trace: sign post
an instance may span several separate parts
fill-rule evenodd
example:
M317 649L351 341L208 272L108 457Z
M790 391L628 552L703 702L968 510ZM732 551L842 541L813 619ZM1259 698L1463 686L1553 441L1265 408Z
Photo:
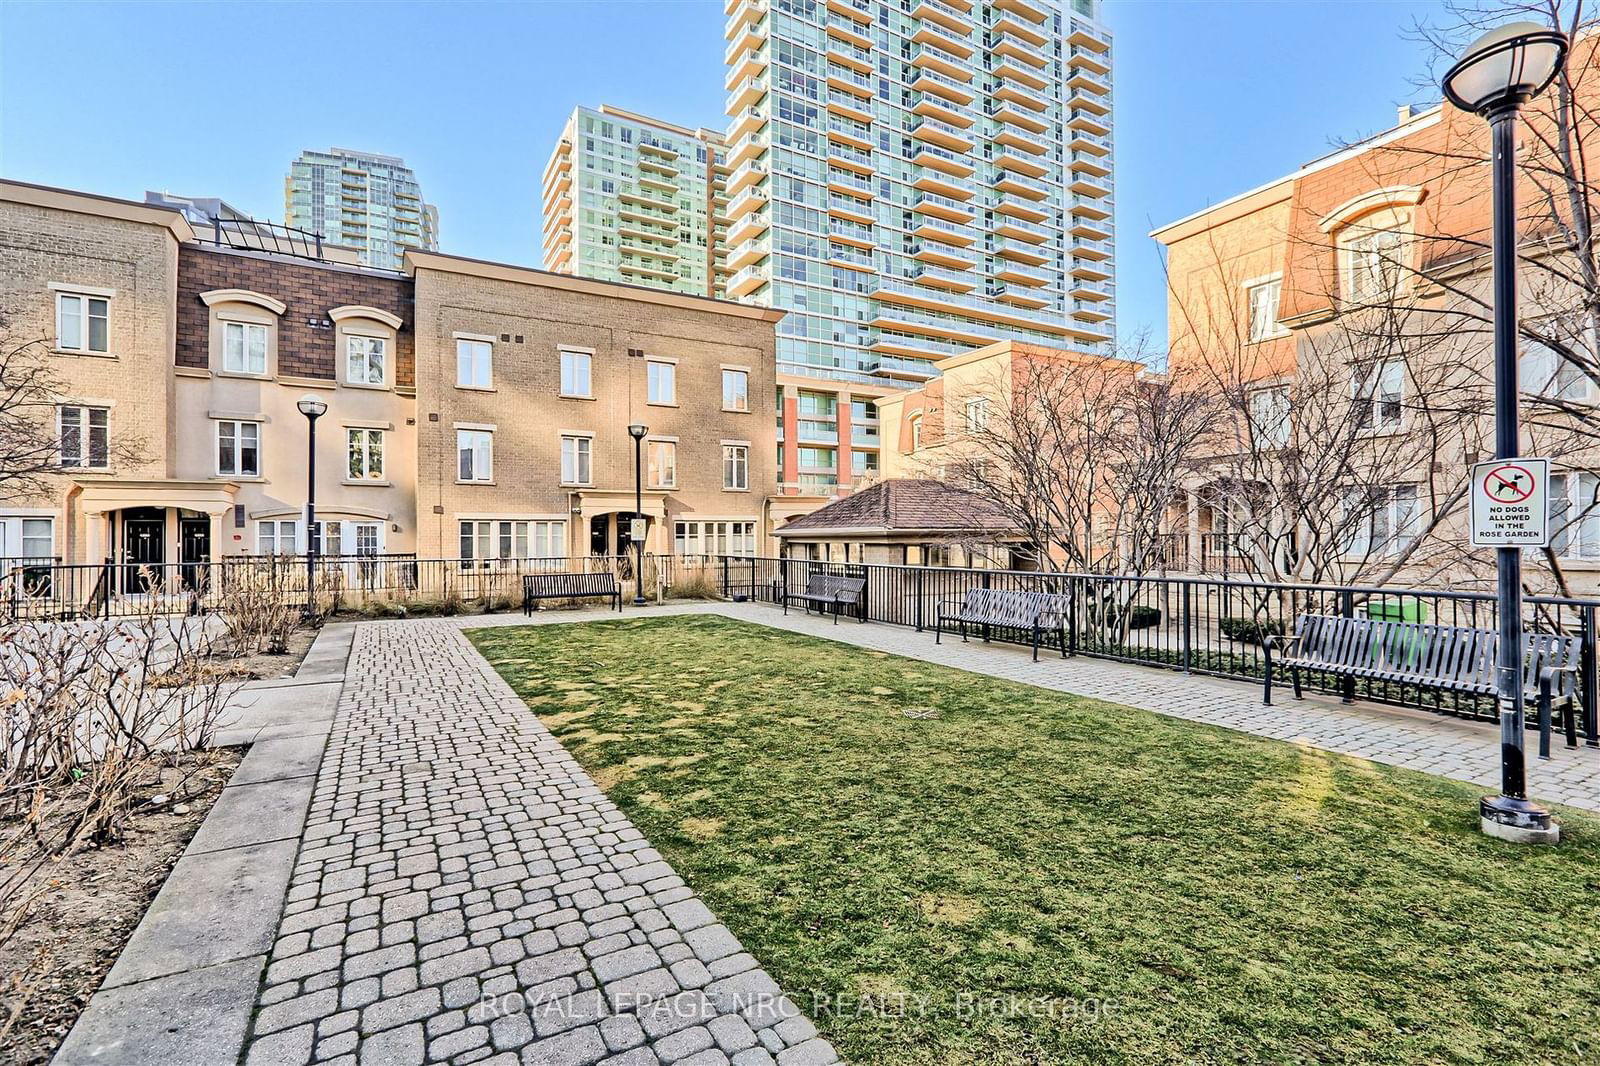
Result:
M1471 544L1475 547L1515 548L1544 547L1549 543L1548 514L1549 460L1538 458L1517 458L1477 463L1471 469Z

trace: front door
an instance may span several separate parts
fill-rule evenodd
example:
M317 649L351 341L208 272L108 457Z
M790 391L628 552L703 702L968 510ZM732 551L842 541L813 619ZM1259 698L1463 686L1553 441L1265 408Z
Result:
M124 536L124 570L123 591L127 593L148 592L152 583L159 583L163 577L165 529L165 512L157 508L136 508L123 512Z
M180 559L184 588L202 593L206 590L211 558L210 518L182 518L180 522Z

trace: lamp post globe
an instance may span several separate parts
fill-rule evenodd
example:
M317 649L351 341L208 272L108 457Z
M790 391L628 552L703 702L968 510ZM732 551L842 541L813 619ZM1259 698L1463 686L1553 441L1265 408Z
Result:
M642 522L642 443L648 431L648 427L640 422L628 425L628 431L635 443L635 462L636 486L634 522ZM643 583L643 556L644 538L641 530L633 539L635 551L635 596L632 603L636 606L646 605Z
M1516 22L1490 30L1475 41L1442 79L1442 91L1454 106L1487 119L1491 129L1492 224L1495 450L1496 459L1515 459L1520 453L1518 358L1516 172L1516 135L1519 107L1549 86L1561 68L1569 44L1564 34L1534 22ZM1528 800L1526 792L1521 552L1519 547L1497 548L1497 624L1496 691L1501 731L1501 793L1481 798L1480 827L1489 835L1524 842L1554 842L1560 834L1547 809Z
M297 401L296 407L308 420L308 443L307 492L305 512L306 560L306 600L304 610L305 617L309 620L315 617L315 590L317 543L315 532L315 436L317 419L326 413L328 406L325 401L313 394L307 394Z

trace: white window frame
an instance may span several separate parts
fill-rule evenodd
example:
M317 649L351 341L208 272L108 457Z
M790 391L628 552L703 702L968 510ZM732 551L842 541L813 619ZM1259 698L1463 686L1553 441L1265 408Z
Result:
M267 376L270 360L270 326L262 323L228 319L222 321L222 369L223 373L256 376ZM257 369L251 365L252 339L257 337L260 342L260 365ZM233 365L232 339L236 334L239 338L238 365Z
M1567 470L1551 474L1549 490L1549 523L1552 549L1560 560L1600 560L1600 495L1600 474L1586 470Z
M215 472L219 477L261 477L261 461L262 425L260 421L240 419L215 419L214 446ZM247 428L253 432L255 457L254 470L244 470L243 454ZM233 469L228 469L223 461L222 446L225 426L230 430L233 442Z
M1251 425L1253 442L1258 446L1279 448L1287 446L1292 432L1292 397L1290 386L1285 383L1252 390L1248 395L1248 415Z
M722 410L729 412L746 413L750 412L749 393L749 371L742 368L724 367L721 372L722 392ZM738 383L732 397L736 402L730 402L730 381Z
M55 293L56 350L83 354L106 355L110 353L109 321L112 298L109 294L83 290L60 290ZM69 301L77 303L77 344L67 344L63 326L65 308ZM91 322L96 319L103 321L104 345L100 347L93 347ZM104 304L103 315L92 315L92 305L95 301Z
M729 555L752 556L756 554L759 524L755 519L677 519L673 526L675 554L682 556L715 555Z
M573 486L591 486L593 482L593 435L585 433L562 433L560 438L561 484ZM569 464L569 449L571 456Z
M493 341L485 338L457 336L456 340L457 360L457 388L489 390L493 388Z
M675 489L677 485L677 440L664 438L647 438L645 443L646 461L646 485L653 489ZM661 477L663 466L670 467L666 472L669 476ZM658 458L664 456L667 461L664 465Z
M677 364L672 361L657 359L647 359L647 404L655 406L677 406L676 379Z
M457 427L457 444L456 483L473 484L491 483L494 479L494 434L493 430ZM470 476L462 477L462 456L469 453L471 459L467 466Z
M567 521L559 518L474 518L458 518L458 553L464 569L476 562L487 563L495 560L565 558L567 551Z
M63 469L104 471L110 469L110 407L77 403L64 403L57 406L57 451L58 463ZM94 417L101 414L103 442L101 462L93 462ZM77 447L70 456L67 450L67 415L69 411L76 412Z
M1406 427L1407 366L1403 360L1389 359L1352 368L1352 396L1354 404L1364 409L1360 414L1362 430L1376 434L1396 432Z
M350 426L346 428L346 455L345 480L357 482L381 482L385 480L384 464L387 447L387 434L381 428ZM351 461L359 456L359 473L351 471ZM377 446L376 451L377 462L375 469L372 461L374 455L373 446L374 440Z
M1565 358L1553 348L1539 341L1522 337L1519 361L1519 388L1523 394L1565 403L1592 404L1596 402L1595 383L1582 367ZM1578 347L1594 351L1592 345L1596 335L1593 326L1586 324L1580 328L1583 338ZM1544 321L1541 325L1548 333L1560 326L1558 318Z
M910 418L911 432L911 444L912 452L920 449L922 445L922 421L923 417L920 413Z
M986 428L989 412L989 402L987 398L978 397L968 399L964 406L964 414L966 431L969 435L981 432Z
M749 445L740 443L724 443L722 447L723 465L723 491L749 491Z
M1343 261L1343 290L1346 300L1357 305L1376 303L1393 297L1399 293L1403 280L1402 260L1405 254L1407 234L1401 221L1389 226L1361 228L1340 242Z
M378 388L387 387L390 372L389 341L387 337L355 332L344 332L344 364L346 384L361 387ZM360 360L360 374L355 372L355 349L358 345L365 349ZM375 381L372 375L372 360L375 353L378 359L378 373Z
M559 395L567 398L594 399L593 386L593 353L587 350L570 348L562 348L559 353L559 370L560 376Z
M256 522L257 539L256 543L258 555L293 555L300 553L300 524L298 520L290 519L261 519ZM287 551L282 549L285 528L289 537L289 546ZM266 546L270 542L272 546L270 550Z
M1257 343L1285 336L1290 332L1279 323L1278 316L1281 298L1281 274L1245 283L1247 318L1247 335L1250 342Z
M1345 539L1344 554L1349 557L1397 557L1410 548L1422 529L1422 498L1420 488L1416 483L1397 483L1378 487L1354 487L1344 490L1341 505Z

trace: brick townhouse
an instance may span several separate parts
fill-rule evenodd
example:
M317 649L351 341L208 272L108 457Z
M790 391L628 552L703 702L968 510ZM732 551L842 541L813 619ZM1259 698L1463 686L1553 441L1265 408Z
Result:
M769 433L776 417L773 346L777 311L428 253L412 254L399 272L363 268L341 249L248 239L192 226L176 210L15 182L0 182L0 309L8 348L28 344L48 374L56 454L40 496L0 498L0 558L73 562L163 566L173 573L221 556L304 552L309 433L297 403L314 396L327 406L316 427L317 544L323 553L417 553L424 557L564 556L616 551L634 513L632 424L646 425L648 549L755 552L767 546L769 491L777 480Z

